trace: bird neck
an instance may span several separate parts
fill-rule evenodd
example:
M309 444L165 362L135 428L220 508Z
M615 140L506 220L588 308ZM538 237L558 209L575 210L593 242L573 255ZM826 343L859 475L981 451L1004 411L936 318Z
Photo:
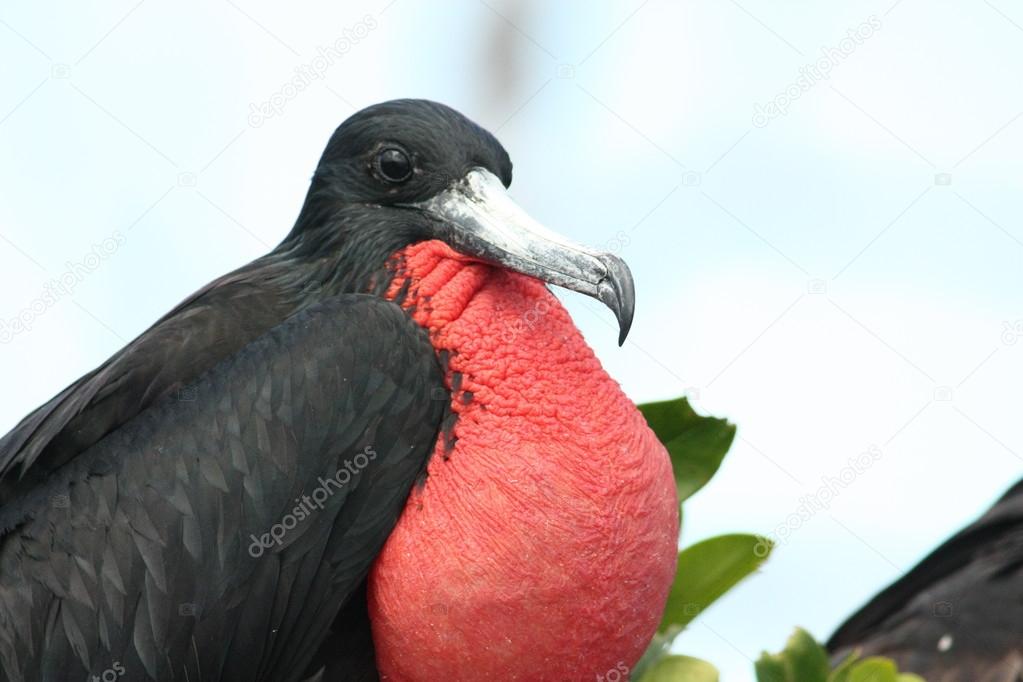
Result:
M320 200L307 200L292 231L265 259L282 267L276 269L284 289L309 302L320 300L324 297L347 293L367 293L384 296L393 276L389 260L393 254L417 240L419 229L415 224L402 219L402 214L380 207L361 204L339 203Z

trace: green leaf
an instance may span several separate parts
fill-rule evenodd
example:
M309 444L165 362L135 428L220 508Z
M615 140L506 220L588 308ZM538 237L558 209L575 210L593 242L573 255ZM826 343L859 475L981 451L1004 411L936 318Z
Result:
M678 655L671 655L663 658L649 671L640 678L638 682L718 682L719 674L716 668L708 662L693 657Z
M794 682L826 682L829 673L830 667L826 652L815 640L811 635L801 628L797 628L793 635L789 638L784 653L786 660L786 669L790 679Z
M755 669L757 682L788 682L783 659L781 655L772 655L764 652L755 664Z
M723 419L700 416L692 408L685 397L673 400L643 404L638 406L650 427L669 452L675 476L680 502L694 494L712 478L732 443L736 432L736 427Z
M879 657L872 657L864 660L854 666L849 675L849 682L898 682L897 669L893 662L887 659Z
M828 662L828 654L803 628L796 628L796 632L790 638L784 649L789 659L789 665L793 679L808 682L826 682L831 668Z
M902 673L897 676L897 682L926 682L923 678L915 674L909 673Z
M823 648L804 630L797 628L787 641L785 649L781 653L772 655L764 652L755 665L758 682L827 682L830 667L827 655Z
M712 603L743 579L756 570L768 557L772 546L769 540L754 535L742 534L728 534L704 540L685 549L679 554L675 581L671 588L659 631L664 631L673 625L684 627Z

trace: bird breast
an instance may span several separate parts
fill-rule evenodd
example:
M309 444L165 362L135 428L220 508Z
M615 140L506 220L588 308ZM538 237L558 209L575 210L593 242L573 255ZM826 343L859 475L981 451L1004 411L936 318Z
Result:
M378 666L385 680L495 679L514 680L590 680L634 666L656 629L676 569L678 506L669 457L630 400L605 372L556 298L537 280L461 257L447 246L435 241L416 244L395 256L396 274L389 295L428 331L446 371L453 417L442 428L424 485L415 488L369 579L369 605Z

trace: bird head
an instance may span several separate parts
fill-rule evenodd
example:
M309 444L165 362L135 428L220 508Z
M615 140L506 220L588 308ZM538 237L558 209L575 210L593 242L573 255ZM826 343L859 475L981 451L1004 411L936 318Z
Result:
M503 267L598 299L613 311L619 323L621 345L630 329L634 311L634 287L631 272L623 260L612 254L596 251L570 241L533 220L506 192L512 181L512 164L506 151L491 134L449 107L426 100L392 100L363 109L346 120L333 134L318 165L296 232L338 211L360 212L363 218L348 238L387 253L417 241L440 239L464 256Z

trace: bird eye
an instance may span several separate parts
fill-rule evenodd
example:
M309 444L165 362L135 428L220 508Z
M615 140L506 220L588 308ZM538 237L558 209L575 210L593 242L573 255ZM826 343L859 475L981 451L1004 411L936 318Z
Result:
M408 179L412 173L412 164L407 154L402 150L395 148L388 148L381 151L377 157L377 169L380 175L386 180L392 182L402 182Z

